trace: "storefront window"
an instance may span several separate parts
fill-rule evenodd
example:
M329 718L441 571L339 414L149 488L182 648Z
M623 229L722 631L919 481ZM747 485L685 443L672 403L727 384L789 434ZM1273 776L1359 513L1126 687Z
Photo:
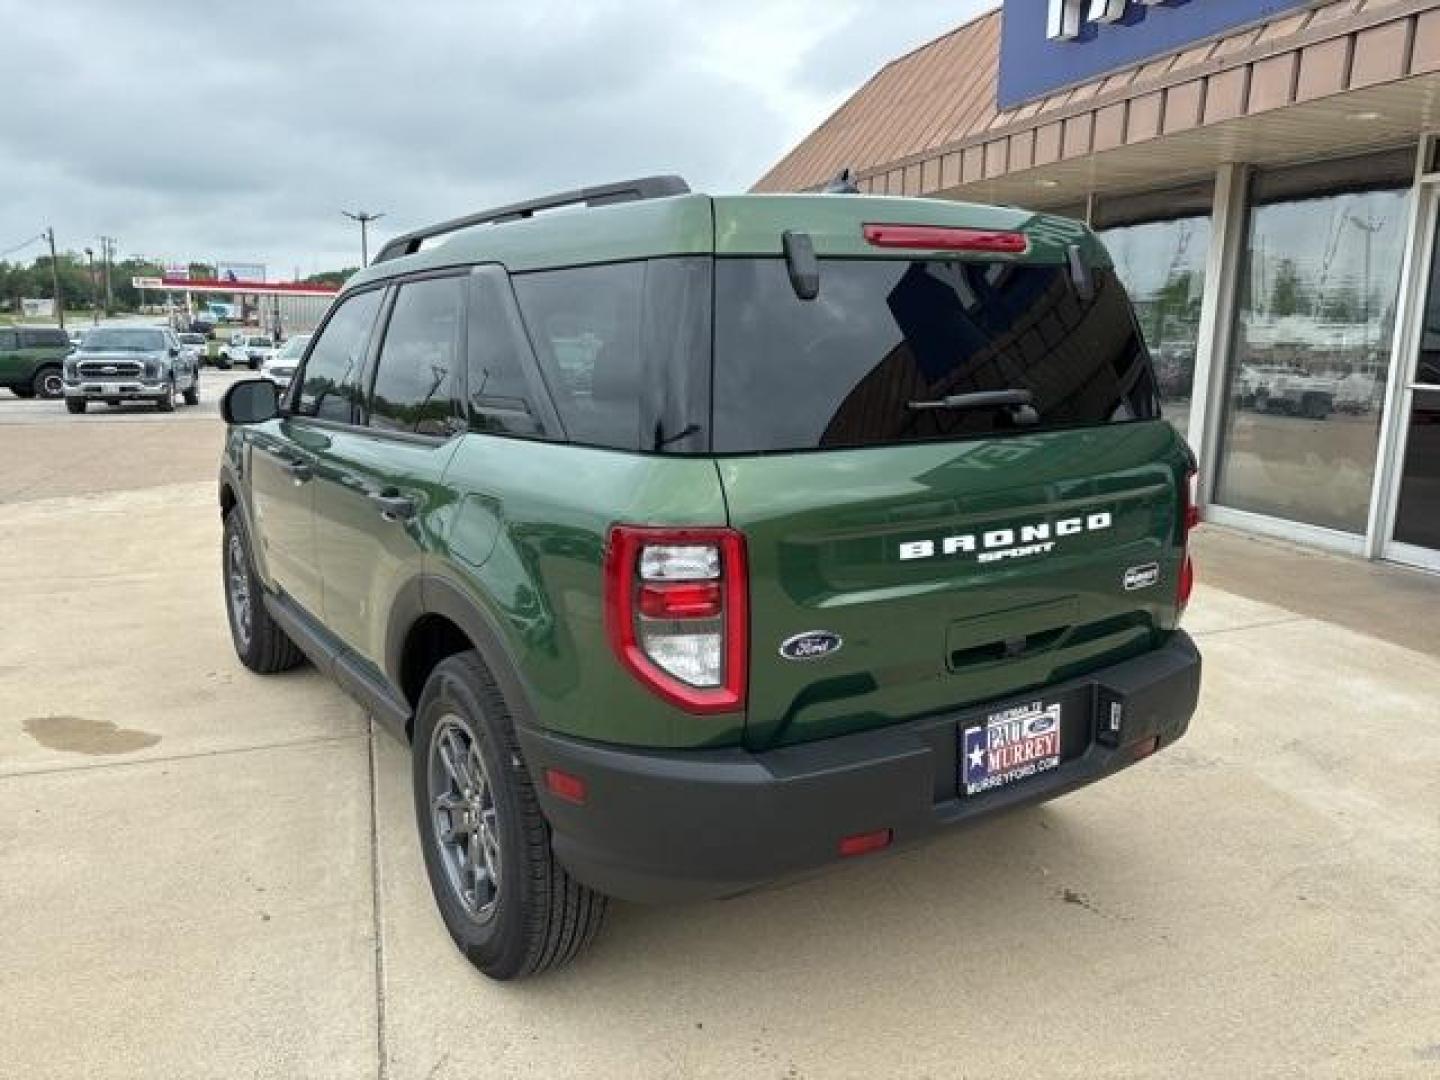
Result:
M1227 368L1227 389L1216 498L1222 505L1350 532L1365 531L1396 309L1408 191L1371 162L1340 163L1331 178L1348 173L1350 191L1296 197L1287 180L1256 181L1242 272L1232 355ZM1386 190L1359 190L1388 180L1397 185ZM1321 170L1308 165L1307 184Z
M1210 218L1206 215L1111 228L1100 233L1134 306L1155 367L1164 414L1183 435L1187 435L1207 250L1210 242Z

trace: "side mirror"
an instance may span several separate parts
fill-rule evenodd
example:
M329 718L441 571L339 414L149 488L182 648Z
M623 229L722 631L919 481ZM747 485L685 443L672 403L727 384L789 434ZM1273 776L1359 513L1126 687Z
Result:
M180 355L180 350L173 346L168 349L170 358L178 358Z
M279 398L277 385L268 379L248 379L234 383L225 393L220 404L221 415L227 424L236 425L258 424L273 419L278 415Z

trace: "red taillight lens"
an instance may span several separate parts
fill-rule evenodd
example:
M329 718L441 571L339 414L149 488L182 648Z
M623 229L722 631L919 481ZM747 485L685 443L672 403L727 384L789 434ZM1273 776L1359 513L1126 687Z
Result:
M743 536L733 530L721 528L653 528L621 525L611 528L605 560L605 611L608 635L619 660L636 678L656 694L689 712L704 714L734 711L744 707L748 657L748 584Z
M662 619L716 618L722 611L722 596L720 584L716 582L677 583L649 584L641 585L639 605L641 614L648 618Z
M1197 499L1197 472L1192 468L1187 474L1182 496L1183 501L1181 522L1182 530L1182 562L1177 591L1177 615L1183 613L1191 597L1194 584L1194 568L1188 545L1191 531L1199 524L1201 519Z
M864 224L863 229L864 239L873 246L910 249L967 251L1012 254L1024 254L1028 249L1028 237L1020 232L920 225L878 224Z

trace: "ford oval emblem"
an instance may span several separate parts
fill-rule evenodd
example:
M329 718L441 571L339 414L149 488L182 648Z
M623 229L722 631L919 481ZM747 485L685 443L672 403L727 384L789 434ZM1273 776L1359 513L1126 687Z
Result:
M1026 735L1035 736L1045 734L1055 727L1056 721L1052 715L1043 715L1033 718L1026 724Z
M843 646L843 640L839 635L826 631L809 631L789 637L779 647L779 654L787 660L801 661L818 659L838 651Z

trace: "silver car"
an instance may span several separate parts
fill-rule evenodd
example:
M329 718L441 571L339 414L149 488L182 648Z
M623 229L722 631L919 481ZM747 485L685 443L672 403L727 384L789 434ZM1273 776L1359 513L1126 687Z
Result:
M178 396L188 405L199 404L198 361L183 348L175 333L167 327L136 326L132 327L98 327L87 332L80 348L66 357L63 368L64 394L69 413L83 413L91 400L117 405L123 401L153 401L161 411L173 411Z

